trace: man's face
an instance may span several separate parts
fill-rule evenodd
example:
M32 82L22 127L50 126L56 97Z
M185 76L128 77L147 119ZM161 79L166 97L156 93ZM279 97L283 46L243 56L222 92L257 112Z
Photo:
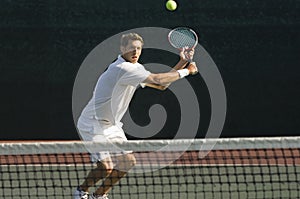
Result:
M142 51L142 45L141 41L137 40L129 40L127 46L121 46L122 57L127 61L133 63L137 63Z

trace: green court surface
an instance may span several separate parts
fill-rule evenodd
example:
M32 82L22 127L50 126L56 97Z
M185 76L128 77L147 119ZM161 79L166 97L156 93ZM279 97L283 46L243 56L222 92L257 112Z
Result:
M203 198L206 199L246 199L257 198L264 199L285 198L287 199L300 198L300 166L280 165L269 166L259 165L244 166L238 165L180 165L178 166L171 166L151 172L143 173L138 166L117 184L110 193L110 199L178 199L184 198L193 199ZM26 198L35 199L70 199L75 188L81 183L91 166L75 165L25 165L13 166L1 165L0 198L7 199L22 199ZM91 192L95 189L91 187Z

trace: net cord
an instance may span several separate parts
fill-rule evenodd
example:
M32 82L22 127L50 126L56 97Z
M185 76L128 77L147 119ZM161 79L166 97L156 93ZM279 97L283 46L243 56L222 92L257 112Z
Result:
M101 143L77 141L58 141L22 142L24 143L16 142L4 142L0 143L0 155L36 154L82 153L87 152L87 147L92 147L96 150L101 151L109 151L113 152L121 149L126 150L130 150L139 152L148 151L157 151L163 149L163 151L193 151L203 149L205 145L213 145L212 150L246 149L257 149L280 148L300 148L300 137L261 137L259 138L234 138L202 139L186 139L164 140L132 140L127 142Z

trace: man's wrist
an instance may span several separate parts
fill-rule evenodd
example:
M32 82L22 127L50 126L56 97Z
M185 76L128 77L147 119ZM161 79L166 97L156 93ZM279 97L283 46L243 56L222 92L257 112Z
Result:
M183 78L189 75L190 71L187 69L181 69L176 71L178 72L180 78Z

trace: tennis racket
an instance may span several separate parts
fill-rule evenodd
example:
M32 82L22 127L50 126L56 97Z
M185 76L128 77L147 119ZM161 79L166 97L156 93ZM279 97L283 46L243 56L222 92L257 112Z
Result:
M185 27L177 27L169 32L168 37L168 39L170 43L173 47L181 50L181 49L185 48L189 49L193 49L198 43L198 37L196 33L192 29ZM189 60L190 63L193 60Z

